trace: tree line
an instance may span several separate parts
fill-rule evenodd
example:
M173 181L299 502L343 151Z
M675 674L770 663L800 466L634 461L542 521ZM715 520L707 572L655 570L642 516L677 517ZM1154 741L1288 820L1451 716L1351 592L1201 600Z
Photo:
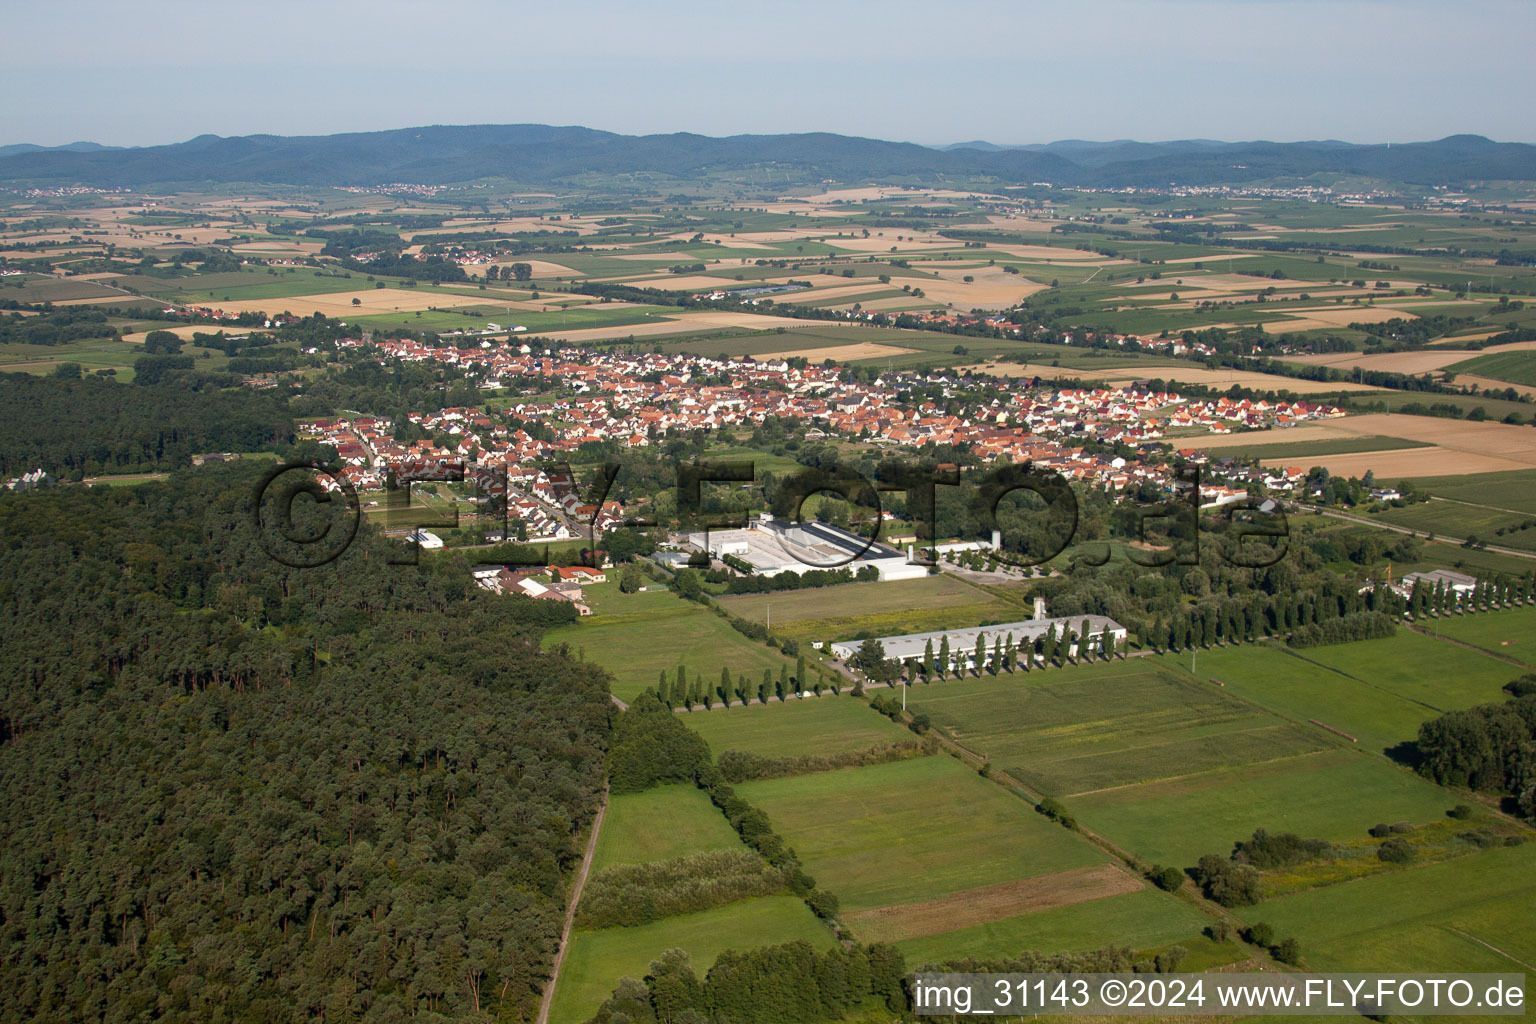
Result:
M705 852L666 861L617 866L594 874L585 887L575 921L577 927L595 929L643 925L669 916L696 912L753 897L769 895L784 889L788 880L783 869L771 867L758 854L744 848Z
M719 955L702 980L698 978L685 950L667 950L652 964L643 979L623 979L589 1024L805 1024L839 1020L867 1003L877 1001L893 1013L905 1013L909 1004L904 985L905 959L895 947L883 944L855 945L820 952L804 941L741 951L729 950Z

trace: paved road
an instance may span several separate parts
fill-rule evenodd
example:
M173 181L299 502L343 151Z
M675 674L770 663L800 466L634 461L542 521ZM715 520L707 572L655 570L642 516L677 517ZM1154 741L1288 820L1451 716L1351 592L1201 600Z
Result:
M599 834L606 812L609 794L605 786L578 872L575 877L560 936L558 949L542 996L536 1024L547 1024L560 971L567 952L574 919L592 863Z

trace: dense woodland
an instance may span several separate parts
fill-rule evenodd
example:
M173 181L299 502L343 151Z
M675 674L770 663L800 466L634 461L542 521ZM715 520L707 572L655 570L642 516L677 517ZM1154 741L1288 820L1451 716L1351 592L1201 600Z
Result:
M365 532L340 559L318 569L285 569L260 550L249 508L254 474L222 466L132 488L76 488L0 498L0 987L0 1020L393 1021L428 1013L441 1020L530 1020L561 927L565 877L601 792L610 710L606 679L595 669L537 647L540 628L565 608L477 591L460 561L391 567L381 540Z
M1421 772L1442 785L1461 786L1483 792L1508 795L1523 816L1536 818L1536 695L1526 678L1511 685L1512 692L1525 694L1500 704L1489 704L1449 713L1421 725L1417 743Z
M11 475L42 468L65 480L101 474L154 471L185 467L193 454L215 451L246 452L267 451L294 443L294 423L283 401L273 393L245 390L199 389L194 381L132 386L89 377L77 380L0 373L0 464L0 474ZM142 360L186 358L174 356L142 356Z

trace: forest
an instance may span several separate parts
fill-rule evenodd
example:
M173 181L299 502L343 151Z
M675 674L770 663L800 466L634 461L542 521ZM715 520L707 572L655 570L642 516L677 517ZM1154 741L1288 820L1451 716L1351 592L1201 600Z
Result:
M568 873L601 793L611 708L605 675L561 652L539 652L539 634L562 607L479 591L457 557L418 566L389 566L383 539L365 530L340 559L318 569L287 569L264 554L250 508L255 472L221 465L130 488L78 487L0 498L0 923L0 1021L156 1020L209 1022L347 1019L531 1020L559 935Z
M7 411L0 419L0 474L9 475L42 468L65 480L94 475L168 470L188 465L191 455L215 451L245 452L268 451L294 442L294 424L283 400L273 393L247 390L199 389L196 381L166 381L158 384L129 386L91 377L71 380L18 373L0 374L0 407ZM139 361L184 358L175 356L142 356Z

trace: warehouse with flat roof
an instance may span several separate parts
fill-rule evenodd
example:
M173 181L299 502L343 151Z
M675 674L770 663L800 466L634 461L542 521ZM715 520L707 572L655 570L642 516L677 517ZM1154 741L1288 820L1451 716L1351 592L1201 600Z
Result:
M1005 652L1011 636L1014 649L1028 647L1032 650L1036 641L1048 635L1054 629L1059 636L1064 632L1076 643L1080 638L1083 621L1087 620L1089 638L1098 638L1107 634L1118 644L1126 640L1126 628L1114 620L1100 614L1073 617L1039 618L976 627L892 636L879 638L888 659L921 662L930 645L935 659L939 657L944 639L948 639L953 671L974 669L978 638L982 638L985 650L990 654L998 641L1002 641ZM831 643L830 648L838 658L846 662L854 657L864 641L851 640Z

